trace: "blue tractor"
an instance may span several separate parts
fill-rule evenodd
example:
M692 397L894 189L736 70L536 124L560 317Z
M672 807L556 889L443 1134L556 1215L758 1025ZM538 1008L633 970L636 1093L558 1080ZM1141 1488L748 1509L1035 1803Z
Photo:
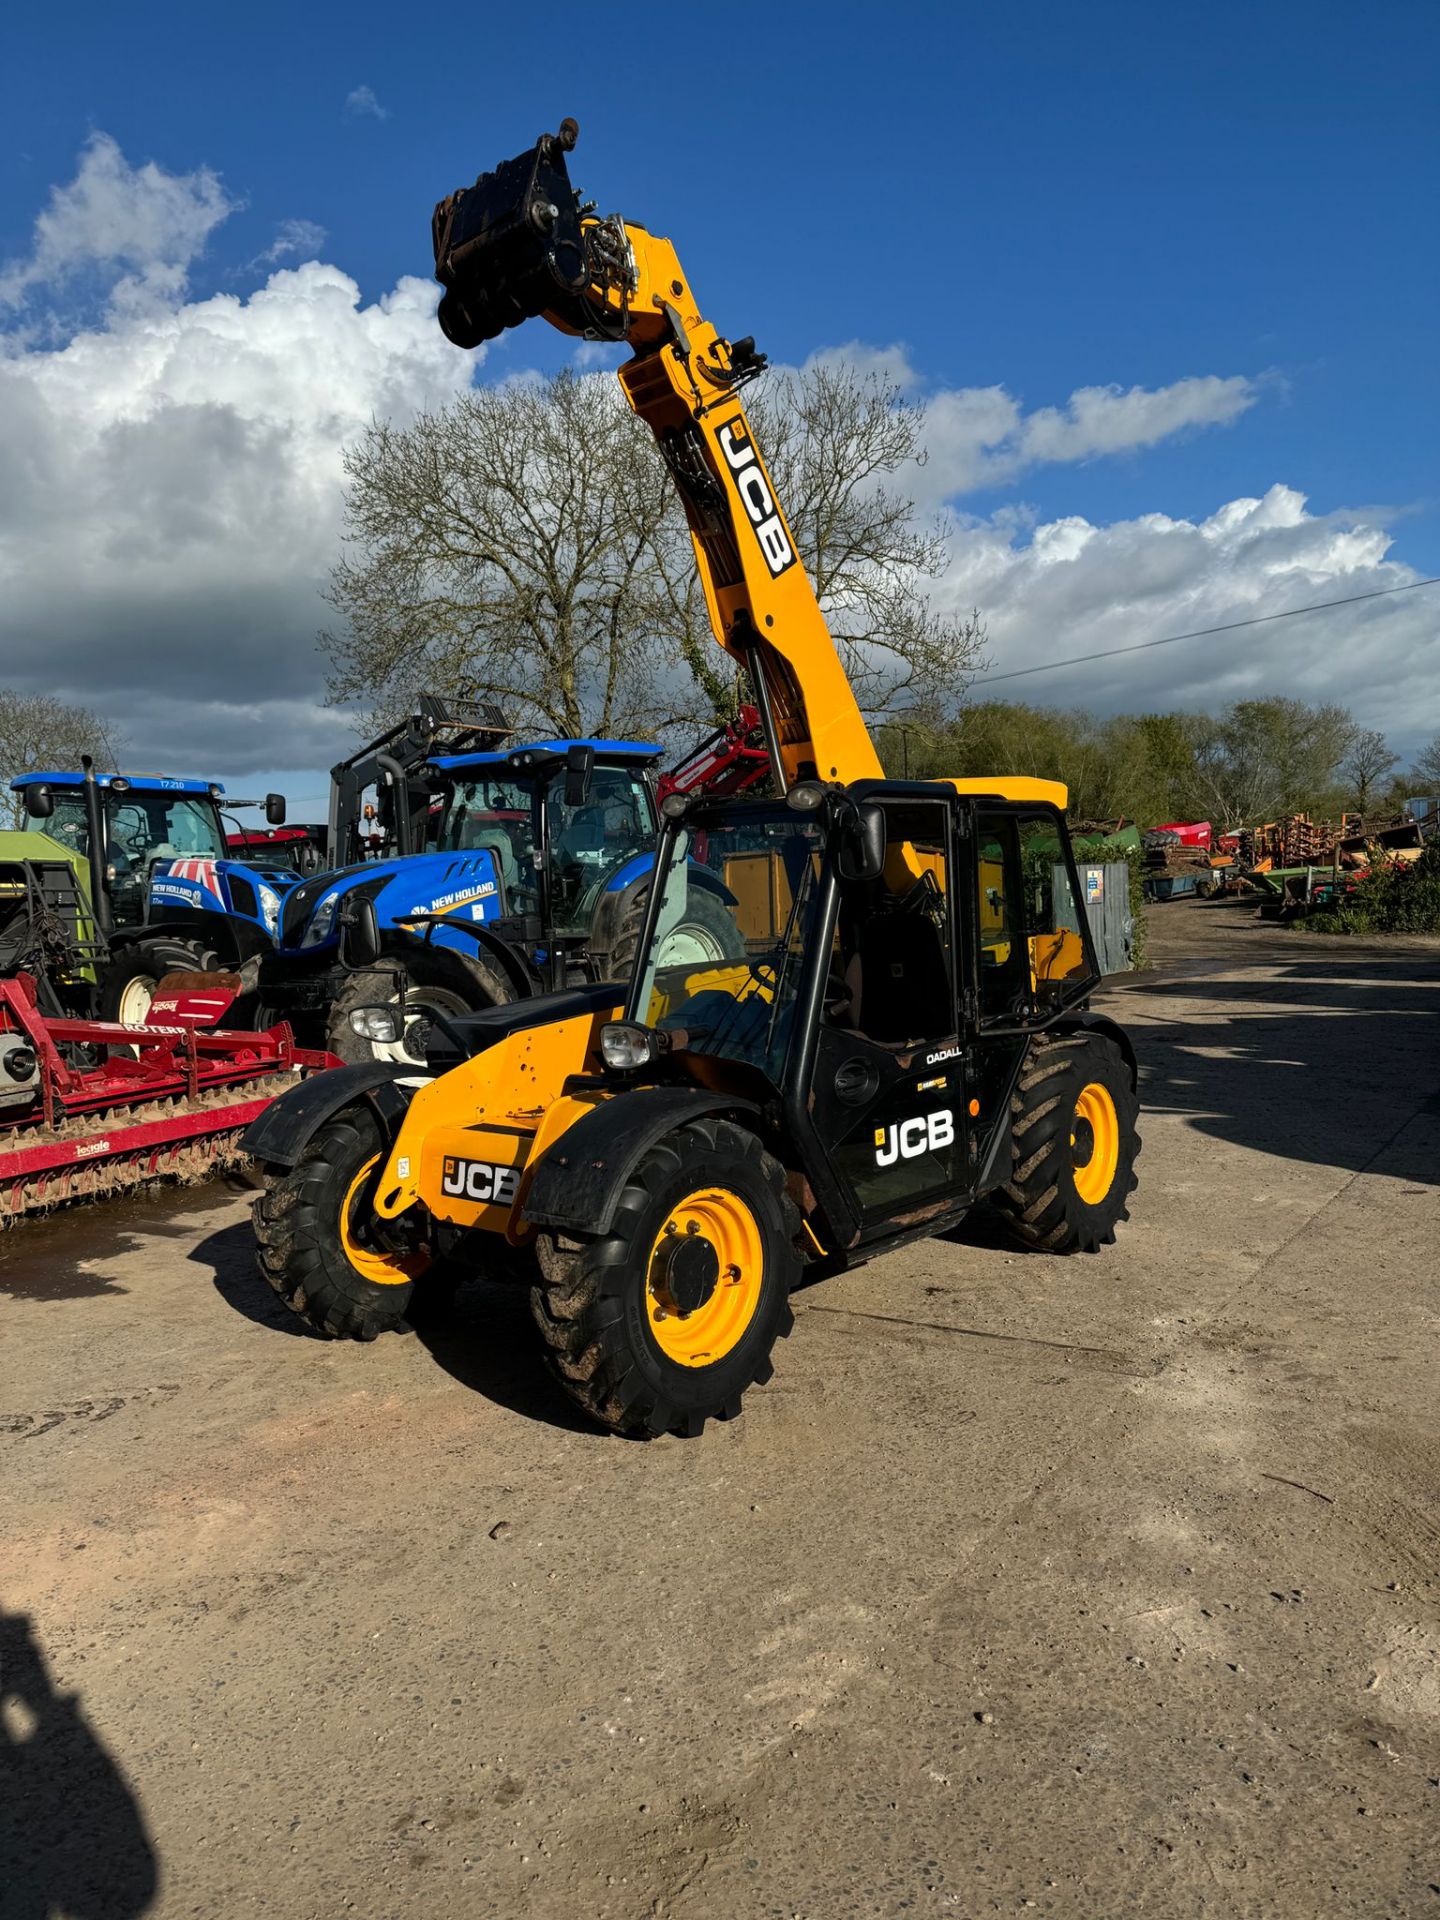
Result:
M657 828L654 771L660 749L634 740L558 739L513 746L509 727L495 708L425 697L411 716L332 770L327 870L312 875L225 860L213 845L167 848L144 864L144 905L112 970L117 984L105 1003L112 1017L142 1016L155 982L176 966L237 971L246 990L241 1006L258 1026L287 1019L305 1044L324 1045L347 1061L423 1061L433 1022L536 994L625 976L639 935ZM722 881L697 863L685 911L669 937L673 964L744 958ZM363 905L380 937L375 963L358 970L345 963L341 940ZM216 789L204 783L131 780L125 786L207 797L218 827ZM265 809L273 825L284 812L271 795Z
M228 859L224 811L256 803L227 799L219 782L154 775L95 774L88 764L83 772L36 771L11 781L32 826L31 833L0 836L49 887L31 885L32 915L47 921L52 938L86 929L80 976L88 981L100 1017L142 1025L156 984L169 971L212 970L223 962L211 937L219 914L226 924L223 963L269 949L279 930L281 897L301 876L280 866ZM272 826L285 819L284 796L270 793L263 804ZM212 903L210 916L199 921L192 909L197 898ZM57 850L53 861L44 856L47 841ZM35 932L43 944L45 924Z

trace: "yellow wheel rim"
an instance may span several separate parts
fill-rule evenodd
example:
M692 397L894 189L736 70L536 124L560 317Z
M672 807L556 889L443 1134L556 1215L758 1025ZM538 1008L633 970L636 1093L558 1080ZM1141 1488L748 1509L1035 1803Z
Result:
M760 1228L748 1204L732 1190L713 1188L695 1191L676 1204L654 1240L647 1265L646 1308L650 1333L666 1358L683 1367L700 1368L715 1364L736 1347L754 1318L762 1290L764 1253Z
M381 1285L403 1285L413 1280L429 1266L431 1257L423 1250L403 1255L388 1252L367 1243L363 1237L365 1220L373 1219L373 1210L363 1192L381 1161L378 1153L363 1164L349 1185L342 1205L339 1230L341 1246L349 1263L365 1279Z
M1100 1083L1087 1083L1077 1099L1071 1124L1072 1167L1076 1192L1082 1203L1092 1206L1100 1204L1110 1191L1118 1168L1120 1129L1115 1103L1109 1090Z

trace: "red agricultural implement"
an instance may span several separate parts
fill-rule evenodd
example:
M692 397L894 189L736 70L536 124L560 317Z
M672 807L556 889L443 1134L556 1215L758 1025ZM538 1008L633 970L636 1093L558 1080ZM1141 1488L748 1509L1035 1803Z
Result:
M160 1177L190 1182L245 1160L238 1142L247 1125L301 1074L339 1064L331 1054L297 1048L285 1024L256 1033L215 1029L234 1000L240 982L217 974L174 974L161 983L143 1028L83 1018L53 1018L39 1012L34 979L21 974L0 981L0 1226L71 1199L111 1194Z

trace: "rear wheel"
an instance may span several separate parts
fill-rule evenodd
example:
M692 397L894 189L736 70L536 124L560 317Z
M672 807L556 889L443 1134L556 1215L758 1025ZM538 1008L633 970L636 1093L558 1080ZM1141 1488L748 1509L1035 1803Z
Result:
M436 1013L448 1019L507 1001L513 996L507 984L486 968L484 986L472 983L469 978L424 964L418 956L398 954L384 965L349 975L327 1013L326 1046L346 1063L380 1061L423 1067ZM355 1032L350 1015L364 1007L379 1006L400 1009L401 999L396 976L404 978L404 1019L402 1035L393 1042L371 1040Z
M386 1150L378 1122L366 1106L343 1108L311 1138L294 1168L267 1170L265 1190L255 1205L254 1221L259 1269L282 1300L316 1331L329 1337L371 1340L386 1331L409 1332L408 1314L421 1291L439 1297L454 1282L447 1263L435 1261L429 1249L406 1238L406 1224L379 1221L373 1210L374 1191Z
M101 1018L129 1026L143 1026L161 980L171 972L212 972L221 966L217 955L202 942L165 938L141 941L121 951L105 974L101 997Z
M1114 1040L1088 1033L1035 1041L1010 1103L1013 1153L1011 1178L991 1199L1014 1233L1027 1244L1047 1252L1095 1251L1114 1240L1117 1224L1128 1218L1128 1198L1137 1185L1134 1163L1139 1151L1138 1101L1125 1060Z
M784 1171L753 1135L727 1121L695 1120L645 1154L621 1193L611 1231L582 1238L542 1234L538 1247L541 1280L532 1290L532 1308L562 1385L586 1412L613 1431L653 1436L670 1431L696 1436L710 1417L727 1419L739 1413L744 1390L771 1378L771 1348L794 1324L788 1298L800 1266L792 1244L799 1220L785 1192Z
M660 940L656 962L657 966L702 966L744 961L746 954L745 940L723 900L706 888L691 886L681 920ZM626 979L632 971L648 898L648 887L642 890L625 914L611 957L611 970L617 978Z

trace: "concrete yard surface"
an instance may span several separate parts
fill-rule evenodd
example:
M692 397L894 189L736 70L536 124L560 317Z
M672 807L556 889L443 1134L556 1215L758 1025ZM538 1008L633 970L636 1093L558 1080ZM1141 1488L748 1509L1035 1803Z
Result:
M246 1198L219 1186L91 1208L13 1230L0 1245L0 1753L0 1911L10 1920L60 1915L493 1916L500 1920L835 1920L848 1915L1440 1916L1440 1298L1440 950L1306 940L1227 908L1180 903L1154 914L1157 973L1103 999L1134 1034L1143 1067L1141 1190L1117 1245L1094 1259L1026 1255L980 1215L963 1231L803 1291L771 1384L697 1442L626 1443L589 1430L548 1381L519 1295L473 1284L444 1331L357 1347L310 1338L254 1273Z

